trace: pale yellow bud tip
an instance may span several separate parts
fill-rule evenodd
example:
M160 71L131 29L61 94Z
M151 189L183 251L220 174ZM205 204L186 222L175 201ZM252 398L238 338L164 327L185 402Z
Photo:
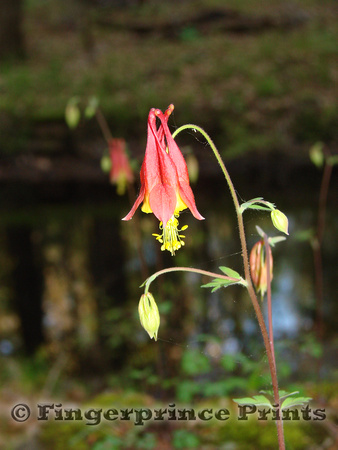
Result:
M288 235L289 234L288 229L288 219L286 215L276 208L275 210L271 211L271 219L273 224L275 228L284 233Z
M157 305L151 293L147 292L148 293L142 295L140 299L138 308L141 325L142 325L149 335L152 340L153 337L156 342L157 340L157 335L160 324L160 317Z

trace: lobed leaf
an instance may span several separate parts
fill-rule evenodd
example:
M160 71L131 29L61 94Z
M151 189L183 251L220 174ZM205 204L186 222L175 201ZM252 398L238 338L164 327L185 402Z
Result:
M212 288L212 291L210 292L214 292L222 287L227 287L230 285L238 284L241 281L239 280L237 281L222 279L217 278L215 279L209 283L203 285L200 287L207 288Z
M219 269L226 275L230 277L235 278L241 279L241 277L238 272L237 272L230 268L224 266L220 266Z
M310 397L287 397L282 403L281 408L282 410L288 408L295 406L301 406L309 402L309 401L313 399Z

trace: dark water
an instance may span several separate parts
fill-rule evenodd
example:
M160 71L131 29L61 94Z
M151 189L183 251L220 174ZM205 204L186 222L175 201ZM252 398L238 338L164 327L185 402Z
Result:
M3 308L8 317L20 318L21 326L1 327L1 349L4 354L25 349L32 353L45 339L57 341L72 333L85 346L97 341L106 343L112 332L108 321L121 318L113 346L122 345L132 327L142 343L146 338L139 326L135 313L141 291L139 287L147 274L171 265L193 267L216 272L219 266L228 266L242 273L242 261L235 215L229 192L221 175L204 173L193 188L198 208L206 220L197 222L188 211L181 214L180 225L190 225L186 232L186 245L173 257L159 251L159 245L151 234L157 231L158 222L154 216L138 212L137 218L127 223L120 220L130 209L127 197L118 197L110 184L49 184L42 185L11 183L2 186L1 209L2 213L1 236L2 260L1 269ZM273 298L273 324L277 350L287 358L297 371L299 364L294 343L306 345L308 334L312 335L316 325L316 307L313 254L310 242L299 239L303 231L316 225L317 209L320 174L310 167L288 167L282 164L269 171L265 163L255 169L252 161L247 165L231 162L228 170L234 172L233 180L239 196L244 202L259 195L272 202L288 216L290 236L273 250L274 261ZM171 274L157 279L152 288L165 318L159 334L178 345L196 342L200 334L219 336L222 353L233 354L247 349L253 352L256 344L261 345L256 320L244 288L232 287L212 293L198 286L209 281L194 274L187 275ZM328 200L327 218L322 251L323 261L324 293L323 308L325 341L331 342L335 334L336 300L336 235L338 223L335 213L336 184L333 180ZM247 211L244 217L249 249L258 239L256 224L271 236L281 234L272 227L268 212ZM139 235L145 265L141 266L137 246ZM124 329L121 324L125 319L128 323Z

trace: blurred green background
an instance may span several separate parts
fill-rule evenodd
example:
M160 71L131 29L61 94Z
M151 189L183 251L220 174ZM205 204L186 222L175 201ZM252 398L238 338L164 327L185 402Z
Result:
M335 1L299 0L290 3L274 0L187 0L162 2L154 0L2 0L0 7L0 401L0 447L45 449L176 448L232 449L277 448L274 422L186 422L147 423L141 428L122 420L91 427L82 422L38 422L34 413L26 423L15 423L9 413L16 403L52 402L84 408L167 407L170 402L198 409L225 407L235 416L236 404L231 400L271 388L267 360L251 304L244 290L234 286L212 294L199 286L209 281L195 275L173 273L157 279L151 290L162 314L158 343L150 340L138 321L137 308L143 280L156 270L172 266L192 266L216 272L221 265L243 272L234 208L217 162L201 136L187 131L176 138L190 166L198 164L198 178L192 185L198 209L207 220L199 223L187 211L181 215L180 225L188 224L186 244L175 257L162 253L152 233L158 233L158 220L139 211L131 222L121 222L139 190L138 174L146 143L146 122L149 109L176 105L169 122L171 131L188 122L201 126L211 135L224 159L242 201L261 196L274 203L290 218L290 237L274 249L273 307L276 355L281 389L312 396L311 408L326 408L327 419L319 423L302 421L285 424L287 449L336 448L334 423L337 418L336 350L337 182L335 167L329 182L322 247L323 297L317 295L313 249L318 217L319 195L325 167L316 168L309 158L309 150L320 147L327 157L337 154L337 29ZM126 139L136 178L134 195L119 196L100 165L108 147L95 117L87 119L82 115L77 128L68 129L64 116L67 103L74 97L82 113L91 97L96 96L113 137ZM267 213L250 212L244 216L249 248L258 240L256 224L272 235L276 235Z

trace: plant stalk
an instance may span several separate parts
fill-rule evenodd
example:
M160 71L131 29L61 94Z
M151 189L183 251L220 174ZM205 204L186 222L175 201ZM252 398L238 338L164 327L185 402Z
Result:
M173 134L173 138L181 131L185 129L192 129L201 133L205 138L213 151L228 184L235 208L238 222L240 239L242 250L242 254L245 277L247 284L247 288L258 322L262 335L268 359L268 361L272 383L275 403L279 409L280 407L277 372L276 370L275 359L270 343L269 337L262 312L252 283L250 274L248 252L247 248L243 218L239 203L235 189L229 174L219 153L214 143L207 133L201 128L191 124L187 124L177 129ZM285 450L284 434L283 429L283 423L281 419L276 421L279 449L280 450Z
M239 279L220 274L200 269L195 268L183 267L169 267L171 268L166 268L156 272L149 277L142 286L145 285L145 292L143 293L147 294L150 285L157 277L166 273L180 271L186 272L197 273L201 275L203 275L214 278L219 278L231 281L238 282L239 282Z
M100 128L105 140L109 145L109 140L110 142L113 138L111 133L107 122L100 108L96 108L95 115L95 116Z
M326 159L320 189L318 211L318 218L316 234L312 245L313 249L315 272L316 309L316 327L317 337L320 342L322 341L324 333L323 306L323 276L322 253L322 243L325 226L326 210L326 206L329 186L332 170L332 165Z
M271 286L271 279L270 272L271 268L270 247L268 240L268 236L264 233L264 242L266 257L267 269L266 267L267 273L267 300L268 314L269 336L271 350L274 358L274 363L276 367L274 345L273 329L272 318L272 309Z

